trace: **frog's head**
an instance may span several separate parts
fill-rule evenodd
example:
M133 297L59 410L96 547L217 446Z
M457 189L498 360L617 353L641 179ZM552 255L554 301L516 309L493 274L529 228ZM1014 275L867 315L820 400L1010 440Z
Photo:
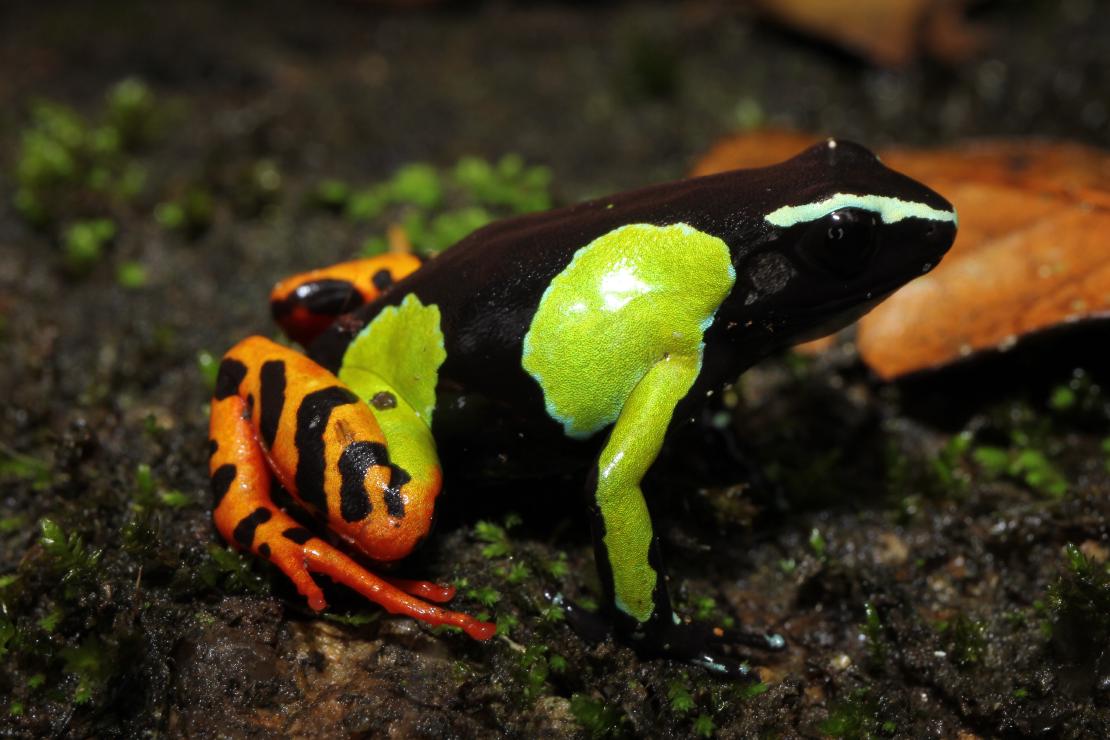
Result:
M871 151L851 142L828 140L779 165L753 172L760 184L757 208L761 218L746 219L745 233L728 237L738 278L732 294L719 313L718 327L750 343L753 332L765 335L765 350L828 334L856 320L901 285L933 269L955 240L957 221L953 206L932 190L910 178L885 167Z

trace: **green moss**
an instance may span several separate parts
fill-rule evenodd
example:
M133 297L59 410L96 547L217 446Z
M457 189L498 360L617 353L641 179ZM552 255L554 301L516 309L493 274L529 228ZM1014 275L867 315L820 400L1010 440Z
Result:
M487 586L467 589L465 596L476 601L486 607L492 607L501 600L501 594L494 588Z
M559 551L555 558L547 561L544 566L549 575L558 580L565 578L569 573L569 565L567 561L567 556L565 552Z
M820 733L836 738L868 738L876 736L889 736L896 733L897 727L893 722L883 719L880 704L871 695L867 689L857 689L841 700L834 703L829 710L828 718L819 724Z
M715 725L711 717L705 714L700 714L695 720L693 727L693 731L695 735L705 738L712 737L715 733Z
M604 738L611 737L621 734L625 720L624 715L618 708L581 693L574 693L570 700L570 711L580 725L584 728L591 738Z
M1050 589L1047 605L1051 615L1052 632L1065 640L1075 640L1081 653L1090 645L1103 645L1110 641L1110 563L1097 563L1087 558L1079 548L1070 542L1065 548L1066 571ZM1091 657L1088 650L1084 657Z
M1060 498L1067 493L1068 483L1062 472L1052 463L1043 451L1029 447L1014 447L1009 449L990 446L978 446L972 452L972 458L988 477L995 478L1007 477L1019 480L1032 489L1052 498Z
M115 662L111 653L104 644L95 635L87 637L76 647L65 648L59 653L64 663L66 672L76 676L77 683L73 696L73 701L78 704L87 703L107 682L115 672Z
M186 189L180 197L162 202L154 208L154 219L164 230L182 232L188 238L193 239L198 237L208 230L214 218L215 206L215 199L206 187L193 186Z
M970 479L963 467L963 461L974 440L974 435L967 430L951 437L932 460L932 471L943 493L961 493L966 490L970 483Z
M960 668L966 668L980 663L985 655L988 648L988 639L989 635L986 622L972 619L961 613L953 621L949 629L950 633L949 656Z
M219 359L211 353L205 350L198 351L196 358L197 367L205 386L210 394L214 390L219 367Z
M268 593L269 589L263 581L251 568L251 561L234 551L211 543L208 548L208 559L202 562L198 570L198 574L203 583L212 588L227 592L244 591L259 594Z
M508 534L504 528L490 521L483 520L476 523L474 530L474 537L480 541L487 543L482 548L481 553L483 557L490 559L507 557L511 552L511 546Z
M29 125L23 130L16 166L15 208L28 221L39 226L53 222L73 204L83 205L87 200L103 208L111 201L129 202L141 193L146 183L146 170L131 158L137 148L155 139L161 126L163 109L143 83L135 79L126 79L108 91L101 120L95 122L84 118L68 107L51 101L39 101L31 107Z
M519 156L508 154L495 163L475 157L462 158L453 169L444 171L425 163L412 163L402 166L386 181L355 189L340 180L325 179L314 188L312 200L317 206L335 211L342 210L347 219L356 222L376 221L388 216L391 223L401 225L408 241L417 252L434 253L448 248L476 229L499 217L549 208L551 201L548 191L552 174L545 167L527 167ZM374 235L364 241L361 252L365 257L380 254L390 249L388 241L382 235Z
M103 551L99 549L86 547L82 537L76 533L66 534L58 524L51 519L45 518L40 521L40 542L63 586L63 594L67 600L73 600L84 587L95 580L97 570Z
M866 639L869 657L874 663L880 663L885 659L887 652L887 645L885 639L881 617L874 603L869 601L864 603L865 620L861 630Z
M75 222L65 230L63 238L63 248L67 266L75 272L85 272L103 257L104 249L115 238L117 231L116 224L111 219L99 218L86 221Z
M148 280L148 275L146 267L142 263L135 261L128 261L120 264L117 269L116 276L116 282L121 287L132 290L140 288L146 285Z
M36 458L16 452L0 443L0 480L24 480L32 482L32 487L37 491L45 490L50 484L52 479L52 470L49 464ZM10 532L22 526L24 519L19 516L0 518L0 532Z
M671 711L677 714L683 714L688 712L695 708L696 704L689 691L683 681L675 680L670 683L668 687L668 699Z
M823 535L819 529L813 527L808 540L808 544L815 557L822 561L827 558L827 543Z

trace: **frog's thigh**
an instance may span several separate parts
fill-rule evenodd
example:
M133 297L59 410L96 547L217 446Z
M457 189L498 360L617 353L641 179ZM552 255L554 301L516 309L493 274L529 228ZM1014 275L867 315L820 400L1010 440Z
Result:
M654 535L651 520L640 486L642 479L658 455L675 406L686 395L698 374L699 362L697 356L671 355L652 366L635 388L623 406L599 459L596 501L604 527L603 545L613 581L614 600L617 608L641 623L648 621L655 608L654 593L660 576L648 561Z

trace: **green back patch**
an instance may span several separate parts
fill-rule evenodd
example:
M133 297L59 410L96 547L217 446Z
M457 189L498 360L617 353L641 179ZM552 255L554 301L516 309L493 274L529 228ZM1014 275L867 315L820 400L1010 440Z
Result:
M446 356L438 306L424 306L415 294L408 294L399 306L386 308L355 338L346 351L338 376L362 398L371 398L383 381L404 399L427 426L431 425L436 400L435 393L439 369Z
M617 228L578 250L570 263L552 282L544 294L524 340L522 366L542 387L549 416L562 424L568 437L585 438L613 423L638 382L652 365L671 354L702 356L703 335L736 280L727 245L721 239L680 223L669 226L635 224Z

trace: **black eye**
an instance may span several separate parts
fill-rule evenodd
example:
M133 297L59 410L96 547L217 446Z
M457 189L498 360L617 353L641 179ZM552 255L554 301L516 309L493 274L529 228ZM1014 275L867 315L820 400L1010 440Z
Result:
M875 250L878 220L875 213L857 208L845 208L833 212L811 223L801 241L800 252L806 260L843 278L859 275L867 266Z

